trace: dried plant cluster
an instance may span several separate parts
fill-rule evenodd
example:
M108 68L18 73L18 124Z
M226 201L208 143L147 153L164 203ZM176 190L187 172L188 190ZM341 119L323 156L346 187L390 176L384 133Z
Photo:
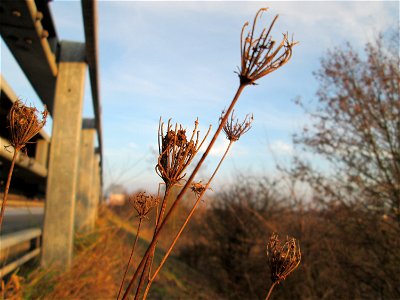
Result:
M24 104L18 99L13 105L9 113L8 117L11 136L11 144L15 150L20 150L24 148L31 138L38 134L45 124L47 119L48 113L47 108L43 112L39 112L35 107L29 107Z
M281 243L279 239L277 234L274 233L271 237L267 245L267 255L269 264L271 271L271 278L272 282L279 282L283 280L299 266L301 259L301 252L300 247L298 243L295 238L291 238L287 237L285 243Z
M182 125L172 125L170 119L164 130L164 124L160 118L158 133L158 143L159 155L155 169L157 174L161 177L165 185L164 195L160 201L152 239L126 289L121 299L128 297L132 288L136 285L135 299L146 299L152 284L194 212L202 197L209 188L211 182L215 176L233 143L239 140L242 135L249 131L253 119L253 115L247 115L241 123L234 115L234 107L245 87L282 66L291 58L294 42L289 42L286 33L280 44L275 47L275 43L270 36L270 32L277 18L276 16L268 30L264 27L259 38L255 37L255 32L257 20L266 9L260 9L256 15L252 29L243 40L243 35L248 22L243 26L241 42L241 68L239 72L240 82L236 93L226 111L223 111L219 120L219 125L203 154L193 169L189 177L187 179L185 171L193 161L209 134L211 126L201 140L197 119L192 133L188 136L186 130ZM158 240L166 223L170 220L172 213L177 209L179 204L188 190L193 192L196 196L196 200L161 261L152 273L154 255ZM194 181L198 172L211 150L221 131L224 131L230 142L213 173L204 185L199 181ZM178 195L173 200L171 191L174 186L185 182ZM167 201L171 201L171 205L167 211ZM144 201L139 194L140 204ZM118 297L121 292L122 283Z
M234 110L233 110L230 117L223 127L223 130L226 135L227 139L231 141L237 141L244 134L249 131L251 127L251 123L252 123L254 119L253 114L247 114L244 119L243 122L239 122L239 118L237 120L234 114ZM225 111L223 111L220 118L220 121L222 121Z
M256 34L256 26L258 18L261 18L263 12L267 11L267 8L261 8L255 16L251 30L245 36L245 30L249 23L247 22L243 25L241 36L241 66L238 73L242 84L254 84L256 80L276 70L288 62L292 55L292 49L296 42L288 40L288 34L283 34L283 40L278 44L270 35L271 31L279 15L276 15L268 29L264 27L258 37Z
M142 219L143 218L147 218L148 213L159 204L159 198L152 195L147 195L146 192L139 192L138 194L132 195L128 197L129 200L132 204L138 214L137 216Z
M168 121L166 132L164 134L164 123L160 120L158 134L159 157L156 167L156 171L166 184L171 185L179 182L185 176L184 171L191 162L204 142L208 135L209 131L200 142L200 133L198 129L198 120L195 121L195 126L189 140L186 135L186 130L180 125L176 124L174 130L171 124L171 120Z
M19 151L26 151L25 147L32 137L34 137L42 129L46 122L48 113L47 109L40 113L36 108L27 106L17 99L12 106L9 113L8 118L11 137L10 146L14 147L14 152L4 192L0 215L0 232L2 225L3 219L12 175L16 159ZM5 146L6 149L9 146Z

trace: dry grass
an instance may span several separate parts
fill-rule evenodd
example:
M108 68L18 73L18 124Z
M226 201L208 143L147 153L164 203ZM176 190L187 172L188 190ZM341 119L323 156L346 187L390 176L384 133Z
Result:
M55 269L38 269L29 275L27 280L28 284L23 287L24 293L24 298L31 299L116 299L118 290L123 276L123 271L126 266L126 259L130 253L136 229L129 219L122 219L109 210L102 208L95 232L82 236L77 236L75 248L76 256L70 270L61 274ZM150 295L150 299L184 299L188 298L197 299L215 299L216 295L209 291L207 282L197 273L191 270L184 264L173 258L167 266L164 273L154 285L154 289ZM138 251L142 253L149 243L141 238L138 244ZM161 255L162 250L156 253L156 260ZM135 258L134 264L138 263Z

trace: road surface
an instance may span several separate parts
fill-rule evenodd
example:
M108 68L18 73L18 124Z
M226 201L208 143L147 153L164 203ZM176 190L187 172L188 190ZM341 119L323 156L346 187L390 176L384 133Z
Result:
M2 229L0 235L3 235L22 230L30 228L39 227L41 228L43 223L44 207L6 207L5 214L3 221Z

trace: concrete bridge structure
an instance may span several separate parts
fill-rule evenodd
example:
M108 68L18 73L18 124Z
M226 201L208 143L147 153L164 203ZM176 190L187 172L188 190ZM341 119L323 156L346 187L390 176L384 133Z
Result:
M93 229L98 206L102 198L102 129L99 87L97 37L97 19L96 2L91 0L82 0L82 15L84 22L85 42L67 41L59 40L48 4L49 0L1 0L0 5L0 26L1 36L40 99L47 107L53 120L51 137L43 130L33 138L33 143L28 145L28 157L21 157L17 161L10 188L10 193L23 194L28 197L37 197L45 200L45 213L42 233L41 264L46 267L55 263L66 268L70 266L73 254L73 240L75 231L87 231ZM2 75L0 81L1 90L0 107L0 194L4 191L4 178L7 176L13 153L12 147L5 148L9 143L10 135L7 128L7 113L18 97ZM82 114L86 71L89 75L94 115L94 119L84 119Z

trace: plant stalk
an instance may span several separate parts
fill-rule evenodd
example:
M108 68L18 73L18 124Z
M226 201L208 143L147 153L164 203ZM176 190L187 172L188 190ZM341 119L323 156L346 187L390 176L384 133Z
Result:
M198 197L195 202L185 221L181 227L163 258L160 264L154 273L151 277L147 285L143 298L143 300L145 300L150 289L151 285L163 266L173 249L175 245L182 233L195 211L203 196L209 187L213 179L218 171L220 167L231 147L234 141L230 141L230 142L224 154L209 180L208 181L203 190Z
M175 209L183 197L186 191L189 187L193 180L209 153L221 131L236 103L247 84L240 84L234 97L220 124L215 133L206 150L199 161L195 168L192 172L191 175L182 189L177 198L166 215L162 223L160 224L159 229L154 236L150 244L137 268L135 273L132 278L123 296L123 300L127 297L129 293L132 288L134 282L137 278L141 270L144 266L146 261L150 254L152 248L155 244L160 233L165 224L169 219L172 213Z
M271 286L265 300L269 300L270 297L275 286L278 282L279 281L275 281Z
M138 239L140 232L141 225L142 221L142 218L140 217L135 239L134 242L129 259L124 273L120 288L118 293L117 300L118 300L122 291L123 284L125 280L128 269L129 269L130 263L132 259L133 255Z
M7 199L8 194L11 181L11 179L15 163L17 155L19 151L18 149L15 149L14 152L10 168L6 184L4 193L3 198L0 216L0 231L1 233L2 224L5 210Z
M154 254L156 249L157 243L156 244L155 242L153 246L149 245L152 249L146 261L146 263L141 275L136 291L134 300L137 300L139 296L141 288L142 288L147 274L146 273L150 274L152 262L154 258ZM173 185L166 184L166 187L163 199L161 206L160 213L158 217L153 236L153 241L159 229L158 228L159 224L162 222L166 209L168 198ZM157 237L156 242L158 239Z

